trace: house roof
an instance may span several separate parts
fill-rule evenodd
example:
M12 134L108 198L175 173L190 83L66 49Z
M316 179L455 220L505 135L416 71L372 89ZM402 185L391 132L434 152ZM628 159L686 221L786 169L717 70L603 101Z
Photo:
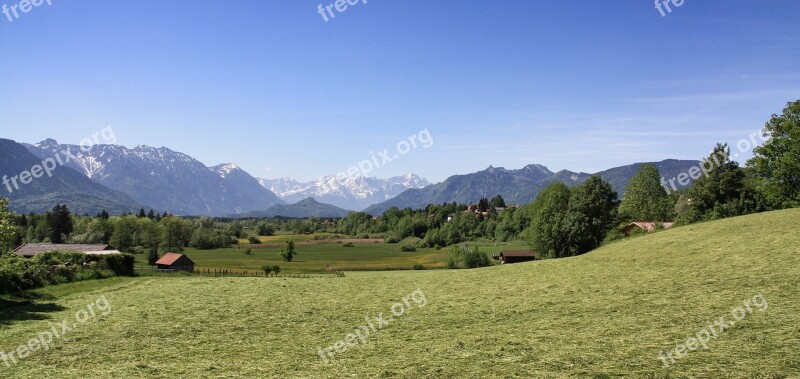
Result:
M647 232L651 232L655 230L658 222L641 221L636 221L638 222L633 222L629 224L623 229L626 231L631 229L634 227L638 227L647 231ZM662 222L659 224L663 225L664 230L674 226L674 222Z
M120 253L117 251L112 249L109 245L103 244L61 244L39 243L26 243L13 250L13 253L25 257L32 257L42 252L55 251L71 251L80 252L88 254L103 254Z
M155 262L156 265L171 265L173 264L181 258L186 256L184 254L176 253L166 253L165 255L161 257L158 261ZM186 258L190 261L192 260L187 257Z
M533 251L527 250L516 250L514 251L504 251L500 253L501 256L506 257L535 257L535 253Z

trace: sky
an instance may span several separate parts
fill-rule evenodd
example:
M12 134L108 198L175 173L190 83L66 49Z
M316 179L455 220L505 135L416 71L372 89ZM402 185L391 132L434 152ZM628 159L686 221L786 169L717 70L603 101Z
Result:
M362 165L357 174L384 178L413 172L437 183L451 175L479 171L491 165L513 169L536 163L555 171L565 169L591 173L626 164L671 158L702 159L717 142L729 142L742 163L750 155L751 143L743 143L789 102L800 98L800 0L721 1L687 0L659 11L652 0L467 1L361 0L339 12L330 0L236 1L80 1L46 0L22 13L19 0L0 0L7 14L0 14L0 137L31 143L50 138L75 145L110 127L116 144L162 146L193 156L208 166L232 161L256 177L310 180Z

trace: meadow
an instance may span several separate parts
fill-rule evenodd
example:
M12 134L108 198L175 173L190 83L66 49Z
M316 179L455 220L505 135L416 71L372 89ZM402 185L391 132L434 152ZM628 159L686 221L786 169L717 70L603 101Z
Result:
M692 225L614 242L582 256L468 270L347 272L345 277L301 279L285 278L141 277L87 282L44 288L28 299L6 300L0 312L0 351L9 352L62 319L69 319L100 296L105 296L113 310L105 316L98 314L44 351L36 351L9 368L0 363L0 378L42 378L307 377L459 378L470 377L529 378L594 377L686 378L691 377L776 378L799 377L800 365L800 256L799 209L794 209ZM766 301L763 309L753 306L743 319L708 342L708 348L689 351L666 367L659 355L674 349L723 316L732 321L732 311L760 293ZM413 291L424 294L426 306L414 303L384 328L370 333L364 343L358 342L326 361L318 354L376 316L388 316Z
M381 242L353 243L351 247L345 247L343 243L349 240L337 240L333 242L322 240L315 241L308 236L298 235L259 237L272 247L251 248L251 254L245 254L245 244L240 248L231 248L204 250L188 248L183 252L197 264L198 269L227 269L260 272L263 265L279 265L283 274L317 274L332 271L361 271L410 270L416 265L421 265L425 269L438 269L445 268L449 253L448 249L419 248L414 252L401 252L397 244L388 244ZM521 241L511 243L471 243L470 246L478 246L480 250L492 254L497 253L503 249L522 249L527 247ZM281 250L288 239L295 240L297 255L292 262L285 262L281 256ZM140 254L136 256L136 266L148 266L146 255Z

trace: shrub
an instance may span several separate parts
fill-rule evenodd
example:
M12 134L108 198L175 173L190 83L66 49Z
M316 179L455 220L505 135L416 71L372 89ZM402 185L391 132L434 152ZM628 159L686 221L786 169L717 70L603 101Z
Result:
M342 245L342 247L354 247L354 244L351 242L347 242Z
M414 252L416 251L416 247L412 245L406 244L400 244L399 248L401 252Z
M414 270L424 270L424 266L420 264L415 264L412 266Z
M248 239L248 241L252 244L259 244L261 243L260 239L254 236L250 236Z
M245 256L246 255L250 255L252 254L252 250L250 248L246 248L244 251Z

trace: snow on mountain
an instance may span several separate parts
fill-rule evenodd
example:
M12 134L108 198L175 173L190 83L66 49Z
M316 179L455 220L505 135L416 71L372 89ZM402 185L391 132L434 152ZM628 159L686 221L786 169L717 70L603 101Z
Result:
M349 177L339 181L336 176L324 176L315 181L307 182L301 182L293 178L263 179L258 179L260 184L274 193L287 202L294 202L311 197L321 202L331 204L345 209L356 210L361 210L373 204L388 200L411 188L422 188L430 184L427 180L414 174L383 179L363 177Z
M82 173L93 181L127 194L140 203L161 210L184 215L212 215L237 214L266 209L282 202L277 196L261 186L256 179L233 164L224 164L209 168L191 156L162 147L158 148L142 145L132 148L116 145L96 145L82 148L76 145L58 144L56 140L49 139L33 145L25 144L29 151L40 157L54 156L54 152L66 152L71 157L65 165Z

